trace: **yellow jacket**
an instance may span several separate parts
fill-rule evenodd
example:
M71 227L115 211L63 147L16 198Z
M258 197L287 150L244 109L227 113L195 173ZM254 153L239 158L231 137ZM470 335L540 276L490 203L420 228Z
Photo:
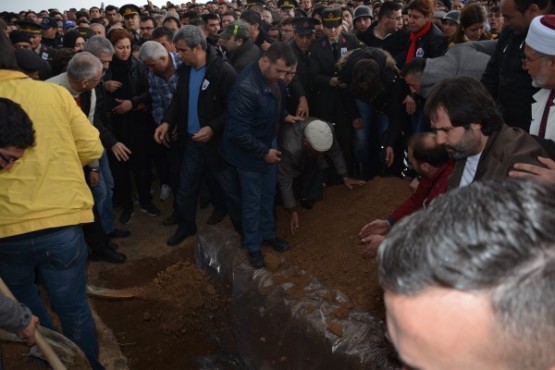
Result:
M91 161L100 157L103 151L98 132L90 123L67 90L60 86L30 79L18 71L0 70L0 97L8 98L21 105L31 119L35 133L35 146L27 149L23 157L17 161L12 169L0 171L0 238L44 229L81 224L93 221L93 197L85 181L82 167Z

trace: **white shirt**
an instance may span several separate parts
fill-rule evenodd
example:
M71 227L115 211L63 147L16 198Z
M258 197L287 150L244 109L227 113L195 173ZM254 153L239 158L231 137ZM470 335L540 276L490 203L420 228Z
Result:
M533 135L538 135L541 121L551 89L540 89L537 93L533 95L535 102L531 106L532 121L530 127L529 133ZM546 128L545 135L545 139L555 140L555 106L552 106L549 112Z
M459 186L459 187L463 187L468 185L472 183L474 179L479 161L482 153L481 152L475 155L469 156L466 160L465 165Z

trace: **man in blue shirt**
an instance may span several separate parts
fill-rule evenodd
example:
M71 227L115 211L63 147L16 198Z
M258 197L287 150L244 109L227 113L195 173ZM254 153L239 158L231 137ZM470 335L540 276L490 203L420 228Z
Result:
M233 197L239 192L233 188L236 182L229 177L233 172L218 153L217 145L218 137L223 130L228 94L237 75L231 64L220 55L214 47L208 45L201 30L194 26L185 26L176 33L174 40L179 57L184 64L177 72L178 80L175 93L161 123L155 131L154 138L156 142L168 145L169 133L177 126L177 145L183 157L180 166L179 188L177 194L177 203L179 218L177 232L166 242L170 247L197 233L196 218L197 201L201 177L206 170L216 179L213 184L221 189L210 194L220 196L212 201L227 210L236 230L240 230L239 206L239 197Z

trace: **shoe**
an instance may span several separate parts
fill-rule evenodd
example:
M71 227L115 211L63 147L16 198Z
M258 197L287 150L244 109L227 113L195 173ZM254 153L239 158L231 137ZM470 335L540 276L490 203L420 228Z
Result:
M262 254L260 250L255 252L250 252L248 253L249 257L249 261L252 267L256 269L264 268L265 264L264 259Z
M132 233L128 230L119 229L115 228L112 232L108 234L108 237L111 238L125 238L130 236L131 234Z
M116 251L117 250L119 246L115 243L109 240L108 240L106 244L106 247L114 251Z
M124 209L120 216L119 220L121 224L125 224L124 225L129 223L132 216L134 212L133 213L133 209Z
M275 251L281 252L285 251L289 249L289 245L288 242L282 239L275 237L277 238L275 238L271 240L265 240L263 241L263 245L267 245L272 247Z
M107 245L106 247L98 251L94 251L89 255L89 259L93 261L102 261L119 264L126 262L126 255L117 252Z
M224 210L218 209L219 208L214 208L214 209L209 217L206 222L206 224L211 225L215 225L221 222L223 219L227 214L228 213Z
M150 216L159 216L160 214L160 210L150 202L149 203L143 204L141 204L141 211L149 215Z
M169 185L163 184L160 189L160 192L159 199L163 201L169 198L171 194L172 191Z
M315 203L315 201L314 200L302 199L299 202L301 207L308 210L312 209Z
M179 244L184 240L190 236L192 236L196 234L194 233L182 231L178 229L176 233L171 237L167 240L166 244L169 246L175 246Z
M178 217L176 212L174 210L170 216L163 220L162 224L165 226L169 226L176 225L178 222Z

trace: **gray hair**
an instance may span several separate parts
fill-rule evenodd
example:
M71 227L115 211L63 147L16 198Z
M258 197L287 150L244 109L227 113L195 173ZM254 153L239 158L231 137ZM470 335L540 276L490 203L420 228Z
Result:
M99 58L102 55L113 55L115 52L114 48L110 41L106 38L98 35L96 35L87 40L84 46L84 51L88 52L94 55Z
M163 57L168 56L168 52L163 45L158 42L154 41L146 41L141 47L139 53L139 59L144 62L148 58L154 60L158 60Z
M182 40L186 43L188 47L193 48L200 44L203 50L207 50L207 42L204 34L197 26L187 25L180 28L176 33L173 38L173 42L176 43L181 40Z
M379 251L379 271L380 283L383 288L394 293L414 296L431 287L440 287L470 292L478 292L488 295L496 320L494 336L496 342L495 347L512 369L548 369L555 364L555 352L553 346L555 335L555 189L534 182L510 179L479 182L466 187L457 189L437 199L426 209L418 212L398 222L384 240Z
M102 63L97 57L92 54L88 52L82 52L74 55L68 64L67 69L67 75L70 80L76 81L80 81L93 79L96 77L99 70L102 71Z

